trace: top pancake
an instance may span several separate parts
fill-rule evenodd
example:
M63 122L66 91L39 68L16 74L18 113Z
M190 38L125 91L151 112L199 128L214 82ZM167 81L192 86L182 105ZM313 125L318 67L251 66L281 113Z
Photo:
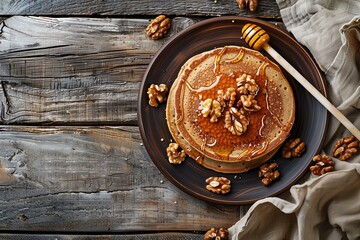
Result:
M169 97L175 108L175 120L178 134L173 135L175 141L180 138L202 155L208 158L221 162L238 162L255 160L274 152L281 145L288 135L294 122L295 110L294 96L291 87L278 66L260 53L246 48L235 46L227 46L199 54L188 60L183 66L173 85ZM238 88L238 79L244 74L250 75L259 87L254 96L260 109L256 111L244 111L242 104L234 106L238 110L243 109L243 114L246 118L248 123L246 131L239 135L235 135L225 128L225 116L231 106L224 104L216 122L211 122L209 117L204 117L201 113L205 99L217 100L219 90L225 92L229 88ZM236 92L236 102L240 99L241 93ZM230 124L234 124L234 114ZM172 124L168 122L169 127Z
M213 159L204 156L191 146L180 134L177 128L175 114L175 107L174 89L176 89L175 85L179 82L175 82L170 90L166 108L166 117L169 129L173 137L190 158L194 160L199 164L207 168L218 172L227 173L237 173L246 172L249 170L259 166L266 161L272 157L275 153L277 149L269 153L251 161L235 162L231 162L217 161Z

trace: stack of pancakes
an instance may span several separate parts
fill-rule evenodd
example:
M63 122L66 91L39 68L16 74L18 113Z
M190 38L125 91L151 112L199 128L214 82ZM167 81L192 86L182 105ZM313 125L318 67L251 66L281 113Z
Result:
M234 173L245 172L260 165L272 157L289 134L294 122L295 112L295 104L292 89L278 66L260 53L260 52L237 46L226 46L201 53L189 59L182 67L170 90L166 106L167 124L174 139L186 153L198 163L209 169L225 173ZM232 106L222 105L221 114L216 121L210 121L210 117L206 117L201 113L205 99L218 99L219 90L224 92L229 88L239 89L238 78L245 74L251 77L256 83L258 87L255 97L260 110L252 111L241 111L241 104L233 107L242 112L248 121L245 131L240 134L234 134L225 127L225 116ZM236 102L240 99L241 93L236 91ZM234 122L234 116L230 119Z

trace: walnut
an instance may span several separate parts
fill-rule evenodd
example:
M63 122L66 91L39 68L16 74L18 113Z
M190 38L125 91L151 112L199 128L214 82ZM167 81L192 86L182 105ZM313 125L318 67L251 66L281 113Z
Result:
M251 94L252 95L256 95L259 89L259 87L256 82L251 76L252 75L243 74L236 79L238 88L238 92L242 95L247 95Z
M201 107L202 107L201 113L203 117L207 117L210 116L210 122L217 122L219 117L221 116L221 107L220 103L216 100L213 100L209 98L207 99L201 103Z
M290 139L283 145L281 153L283 158L300 157L305 150L306 149L304 141L303 143L300 138L296 138L294 139Z
M325 174L325 173L333 171L334 169L335 162L329 157L326 155L321 155L319 154L313 157L313 161L316 162L315 165L314 165L310 167L310 171L315 175L319 175L318 176Z
M356 140L354 136L349 136L351 137L346 137L339 140L338 140L333 148L332 154L334 157L338 157L340 160L344 161L350 158L353 154L357 153L359 146L359 142L360 141Z
M217 100L220 104L223 107L227 107L225 106L231 107L234 105L236 98L236 89L231 87L227 89L225 93L224 92L223 90L218 90L217 95L218 93Z
M166 150L167 152L168 159L170 163L175 164L181 164L185 159L186 155L184 151L184 150L179 151L179 145L176 143L170 143Z
M271 163L268 163L264 164L261 166L259 171L258 174L259 177L262 178L262 183L267 186L268 185L275 180L279 178L280 174L281 173L277 170L278 164L275 162Z
M241 95L240 99L242 104L241 104L244 109L251 112L259 111L261 108L258 104L256 99L255 99L254 95Z
M204 238L204 240L228 240L229 233L227 229L222 228L218 229L212 228L206 232Z
M245 9L246 6L248 6L250 11L252 11L252 12L256 10L258 5L258 1L260 0L236 0L237 4L238 4L240 9Z
M210 177L206 179L207 186L206 184L206 189L212 192L219 194L225 194L229 192L230 192L231 186L230 187L231 182L230 180L224 177Z
M230 88L227 89L223 97L225 101L228 101L228 107L231 108L235 102L236 97L236 93L235 88L230 87Z
M242 109L239 110L239 112L236 108L232 107L225 114L225 123L224 127L230 131L233 135L241 135L246 132L249 122Z
M169 18L168 18L164 15L159 15L159 16L152 20L151 21L149 25L147 26L146 31L147 35L153 39L154 40L156 40L162 38L167 32L170 27L171 22Z
M226 107L226 103L224 99L224 91L222 90L218 90L217 95L217 101L219 102L222 107Z
M168 90L168 87L164 84L157 85L153 84L151 84L151 85L148 89L147 93L149 98L149 105L153 107L158 107L158 104L163 102L166 101L166 94Z

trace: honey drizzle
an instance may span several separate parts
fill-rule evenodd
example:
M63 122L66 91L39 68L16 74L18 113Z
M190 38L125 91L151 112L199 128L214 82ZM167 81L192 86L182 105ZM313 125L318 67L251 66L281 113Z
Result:
M197 89L193 88L187 81L183 81L188 89L193 92L200 93L204 91L210 90L216 87L219 83L222 77L227 77L220 74L220 62L222 57L226 51L227 47L225 45L217 55L214 62L214 73L216 78L214 82L210 83L212 84L204 87L202 86ZM255 79L263 83L265 88L264 90L265 94L265 99L266 108L268 112L276 121L278 126L284 128L284 127L276 114L271 110L269 102L268 85L268 80L266 79L265 70L269 63L263 61L257 70L255 75ZM248 148L240 154L236 159L243 159L247 157L252 157L264 153L268 147L269 141L264 140L261 143L253 144L250 143L245 145ZM203 152L207 146L214 147L217 145L216 137L212 143L208 142L209 137L206 133L203 139L200 147ZM231 64L239 62L243 57L246 54L242 48L237 55L232 59L223 61L227 63ZM261 138L267 138L264 135L263 130L265 126L265 119L269 115L265 113L261 119L261 126L258 130L258 133ZM232 148L226 150L227 160L230 154L234 151L236 145L233 145ZM200 155L196 157L196 162L202 162L204 157ZM183 113L179 119L177 119L177 123L183 120ZM181 94L183 99L184 92L182 92Z
M207 90L211 89L217 85L220 79L219 75L220 73L220 66L219 66L221 58L226 50L225 46L216 57L215 62L214 73L217 78L214 83L207 87L201 87L197 89L192 88L189 84L187 85L190 90L198 93ZM264 141L263 143L255 145L249 144L247 149L238 156L237 159L242 159L242 158L254 156L254 155L263 153L266 150L269 143L268 141ZM263 62L258 69L256 73L256 78L265 77L265 69L269 63ZM237 63L244 57L244 52L242 48L237 55L233 59L225 61L225 63ZM205 135L202 142L201 147L202 152L206 146L212 147L216 145L216 141L212 144L208 144L207 141L208 136ZM264 120L266 116L265 114L262 118L262 127L258 130L260 137L264 138L262 131L264 127ZM233 146L231 151L227 151L227 158L228 159L230 154L234 151L235 146ZM269 106L266 101L267 108L272 116L273 115L268 106ZM265 86L267 89L267 84L265 79ZM266 99L267 97L267 90L266 92ZM256 147L260 146L260 148Z
M206 142L206 145L210 147L211 147L215 146L217 141L216 140L215 138L214 141L211 143Z
M220 62L221 58L225 52L227 47L223 47L219 54L216 57L214 66L214 73L216 77L215 81L209 86L203 87L201 87L197 89L193 88L189 83L185 81L186 86L187 86L190 91L198 93L214 88L219 83L220 79ZM240 61L243 57L244 55L244 51L242 48L237 55L233 59L224 61L227 63L236 63Z
M240 49L240 50L237 56L234 58L230 60L227 60L224 62L229 63L236 63L240 61L243 57L245 53L244 50L245 49Z
M209 137L206 133L205 136L203 139L201 146L201 150L204 150L206 146L212 147L216 145L216 141L217 142L215 138ZM212 142L209 142L209 140L212 140Z
M282 128L284 127L276 114L271 111L268 98L269 98L268 91L268 81L266 78L265 82L266 94L266 99L265 97L266 103L266 105L267 109L271 115L277 122L278 127ZM260 75L265 76L265 69L268 65L268 63L264 62L263 62L261 66L259 68L256 74L258 76Z
M270 142L266 141L262 143L262 147L256 151L252 151L254 152L250 155L253 156L256 154L262 154L266 150L269 143Z
M278 126L278 127L283 128L283 126L281 122L277 116L271 111L268 98L269 98L268 91L268 82L266 79L265 83L266 89L266 103L267 109L270 113L273 118L275 119Z
M261 126L258 133L260 134L258 135L264 138L265 137L262 132L262 131L265 126L264 119L265 121L266 114L264 115L263 116L261 120Z
M261 144L256 145L258 146L262 146L258 149L256 149L256 146L250 144L248 149L241 154L238 158L239 159L246 157L251 157L255 155L259 155L263 153L267 149L269 142L265 141ZM269 65L267 62L263 62L259 67L257 70L256 75L257 80L262 77L266 77L265 72L266 67ZM262 131L265 126L265 121L266 114L262 116L261 121L261 126L258 131L259 136L263 138L265 138L265 137L262 132ZM266 97L265 95L267 110L269 111L272 116L274 114L270 111L269 106L267 99L268 99L267 79L265 79L265 83L266 93L265 91Z
M265 73L265 69L268 65L268 63L267 62L263 62L258 69L256 75L258 77L262 76L266 76ZM267 110L269 111L272 116L273 114L269 108L268 99L268 93L267 82L267 78L265 81L265 97ZM266 114L262 116L261 122L261 126L259 130L259 135L264 138L266 138L265 137L262 132L263 128L265 127L265 123L264 121L267 115Z
M250 144L246 150L237 157L237 159L241 159L247 156L249 156L250 152L251 154L255 148L255 146ZM252 153L251 156L253 155Z
M202 141L201 148L200 146L201 151L204 151L206 143L206 134Z
M221 58L225 52L227 48L226 46L224 47L223 47L219 54L216 57L214 67L214 72L215 76L218 76L220 71L219 69L220 69L219 63L220 63Z
M263 62L260 66L257 71L256 76L265 76L265 69L268 65L268 64L267 62Z
M260 145L259 144L255 146L256 145L249 144L247 150L246 150L240 154L237 158L239 160L246 157L253 157L254 155L258 155L264 153L267 148L269 143L268 141L265 141ZM260 148L256 149L257 146L262 146Z
M188 82L185 82L186 85L191 92L194 92L199 93L204 91L209 90L215 87L216 87L220 80L221 76L216 76L216 78L214 82L210 85L205 87L201 87L197 89L193 88Z
M205 158L201 155L198 155L195 160L198 164L202 164L204 159Z
M181 93L180 99L181 103L180 103L179 107L181 111L181 115L179 117L179 114L176 114L176 118L175 123L178 124L184 120L184 114L183 103L184 95L184 91L181 89L180 95ZM185 79L181 79L181 81L186 83L187 82L183 80Z

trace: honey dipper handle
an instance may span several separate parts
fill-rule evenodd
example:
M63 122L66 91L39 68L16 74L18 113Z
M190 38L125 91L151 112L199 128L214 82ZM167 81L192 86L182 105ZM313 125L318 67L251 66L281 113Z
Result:
M266 42L262 47L267 52L289 73L314 97L336 118L360 141L360 132L338 109L326 98L311 84L291 65Z

